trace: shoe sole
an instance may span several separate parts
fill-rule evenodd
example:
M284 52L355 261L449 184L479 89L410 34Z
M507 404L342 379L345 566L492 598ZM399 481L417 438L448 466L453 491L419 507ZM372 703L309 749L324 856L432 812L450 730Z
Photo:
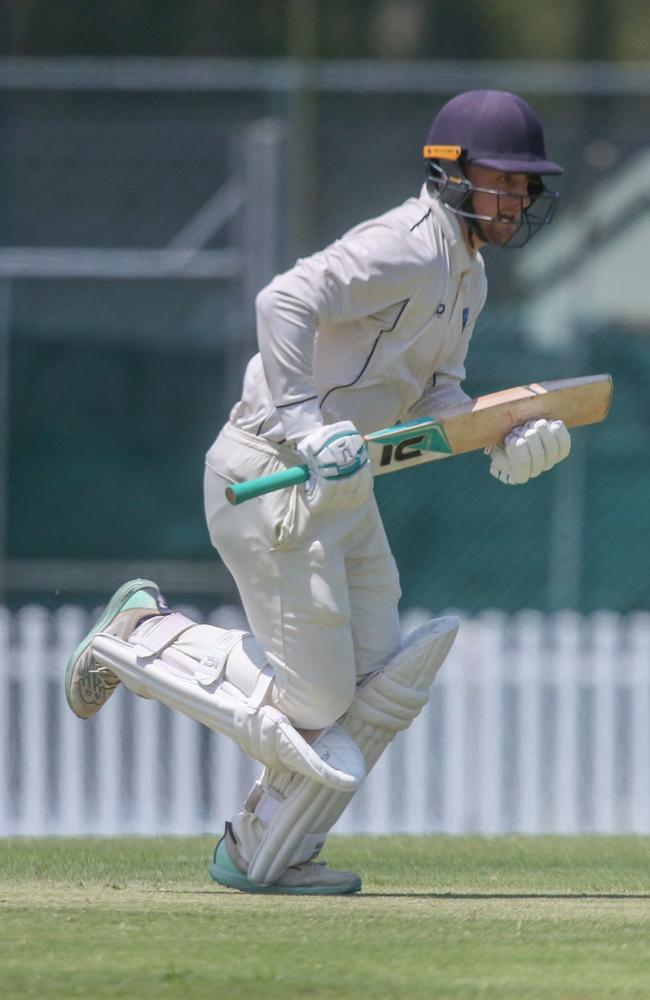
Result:
M361 890L362 885L361 878L355 882L341 885L312 887L289 887L274 885L257 885L249 881L244 875L240 879L224 880L215 869L215 865L210 865L210 873L213 881L224 887L251 894L304 895L335 895L352 894Z
M65 675L65 691L67 703L74 713L75 710L70 699L70 691L74 667L77 661L86 650L96 635L104 630L107 626L119 612L122 606L139 590L152 587L158 590L158 585L152 581L144 579L135 579L126 583L115 592L100 617L91 629L80 642L72 654L68 662Z
M281 886L276 884L266 885L261 885L253 883L241 872L236 868L229 857L224 861L220 858L211 863L209 869L212 880L222 886L239 891L254 894L297 895L337 895L350 894L360 891L362 884L362 879L358 878L351 882L327 886Z

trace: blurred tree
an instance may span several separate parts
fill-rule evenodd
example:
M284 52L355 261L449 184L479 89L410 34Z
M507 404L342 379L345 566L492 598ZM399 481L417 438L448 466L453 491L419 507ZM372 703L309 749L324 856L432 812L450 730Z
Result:
M329 58L334 52L344 59L366 54L368 39L368 23L376 0L360 0L356 3L350 3L343 0L329 0L326 4L322 0L318 0L319 33L318 38L318 56ZM293 0L287 0L290 7ZM293 1L300 4L300 0Z
M329 58L374 57L508 59L647 59L650 42L650 23L647 0L547 0L534 5L516 0L463 0L375 0L314 0L318 7L318 56ZM287 27L298 0L69 0L58 4L48 0L4 0L0 7L6 23L0 22L1 50L21 54L48 55L110 55L283 56L291 44Z
M579 11L580 30L577 56L586 60L606 60L611 59L616 47L616 37L621 18L618 8L623 5L617 4L615 9L612 0L581 0Z
M370 33L370 44L372 53L380 57L412 57L422 54L425 44L432 13L437 8L425 0L380 0L376 5Z
M0 4L0 55L5 55L11 50L11 13L6 4Z
M183 43L188 18L186 6L175 0L67 0L65 4L54 4L49 0L4 0L10 10L12 49L15 54L42 55L75 55L176 54Z
M427 21L428 30L420 54L442 59L457 58L475 59L492 57L489 48L485 43L487 29L486 23L489 16L486 4L472 0L462 5L457 4L452 0L441 0L430 6Z
M617 59L648 60L650 51L650 14L647 0L626 0L623 15L617 6L617 21L616 40L614 54Z
M178 5L184 10L185 25L183 50L177 54L196 55L267 57L277 57L285 54L287 43L286 21L288 0L186 0Z
M493 0L489 5L473 2L468 6L472 12L471 17L475 19L475 7L481 7L479 26L475 23L471 34L472 42L472 56L476 58L531 59L575 59L577 48L579 4L584 0L550 0L535 6L533 14L528 5L522 5L520 0ZM464 16L460 17L453 4L443 0L443 6L447 7L446 20L456 19L455 40L459 49L463 47ZM438 36L440 30L434 26L434 31ZM436 54L440 55L438 40Z

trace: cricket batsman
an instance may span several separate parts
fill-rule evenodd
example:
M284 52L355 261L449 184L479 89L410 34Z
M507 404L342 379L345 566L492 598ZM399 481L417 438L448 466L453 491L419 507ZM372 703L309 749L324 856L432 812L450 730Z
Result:
M234 739L264 770L217 845L210 871L215 882L249 893L342 894L360 890L361 878L317 860L327 835L394 735L409 726L428 700L432 683L455 638L459 622L452 616L432 620L404 639L398 623L399 578L373 494L373 479L363 435L469 399L461 388L470 339L487 291L481 248L523 246L552 216L558 195L545 186L543 176L562 174L562 168L547 157L541 121L527 102L512 93L477 89L455 96L436 114L425 145L426 181L419 194L377 218L361 223L326 248L297 263L260 292L256 301L259 351L247 365L241 398L206 456L205 509L211 541L236 581L251 633L198 624L168 607L155 582L137 579L123 585L71 657L64 680L68 702L78 717L93 717L121 682L134 694L155 699ZM523 484L568 456L571 438L563 422L539 420L515 428L501 445L488 449L489 471L504 484ZM226 486L308 463L309 482L234 506L225 499Z

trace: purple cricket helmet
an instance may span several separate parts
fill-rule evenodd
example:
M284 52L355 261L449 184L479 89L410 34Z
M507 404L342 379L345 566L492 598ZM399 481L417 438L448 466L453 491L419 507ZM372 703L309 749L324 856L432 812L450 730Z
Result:
M443 106L432 124L427 140L427 145L434 146L448 145L461 146L465 152L465 161L514 173L559 175L563 173L563 168L547 158L542 124L536 113L525 100L508 92L493 90L473 90L456 96Z
M536 113L526 101L512 93L495 90L473 90L459 94L444 105L435 118L429 132L423 154L427 162L429 191L449 210L467 219L469 228L482 239L486 239L480 223L498 219L475 214L471 198L474 191L492 189L479 188L470 182L465 173L466 165L473 164L509 173L522 173L529 176L530 206L522 205L520 219L506 246L522 246L543 226L551 222L558 195L544 186L541 176L563 174L563 168L547 157L542 124ZM505 198L506 192L491 191Z

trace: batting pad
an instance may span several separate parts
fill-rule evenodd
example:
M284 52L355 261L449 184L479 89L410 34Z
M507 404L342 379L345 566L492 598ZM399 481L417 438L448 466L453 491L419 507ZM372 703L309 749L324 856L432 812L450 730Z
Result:
M145 698L152 698L231 738L249 755L266 766L304 775L338 790L356 789L366 774L364 758L354 741L345 731L339 729L325 757L307 743L285 715L269 703L274 680L271 668L262 661L256 663L246 651L246 644L253 639L244 633L196 625L177 612L151 625L145 636L136 629L135 644L100 632L93 640L93 654L98 662L113 671L130 691ZM195 631L213 644L198 652L199 660L175 647L173 643ZM234 680L239 675L256 675L257 681L253 690L248 696ZM195 645L186 641L185 648Z
M252 791L244 811L232 819L236 836L250 857L248 877L254 883L270 884L277 880L286 868L314 857L322 847L327 835L351 800L355 790L333 790L299 775L268 768ZM459 621L455 616L445 616L426 623L409 636L397 654L379 671L364 678L349 709L337 726L349 735L362 752L369 772L397 733L409 727L429 699L431 686L438 670L447 656L458 631ZM322 750L316 742L313 748L325 753L326 737Z

